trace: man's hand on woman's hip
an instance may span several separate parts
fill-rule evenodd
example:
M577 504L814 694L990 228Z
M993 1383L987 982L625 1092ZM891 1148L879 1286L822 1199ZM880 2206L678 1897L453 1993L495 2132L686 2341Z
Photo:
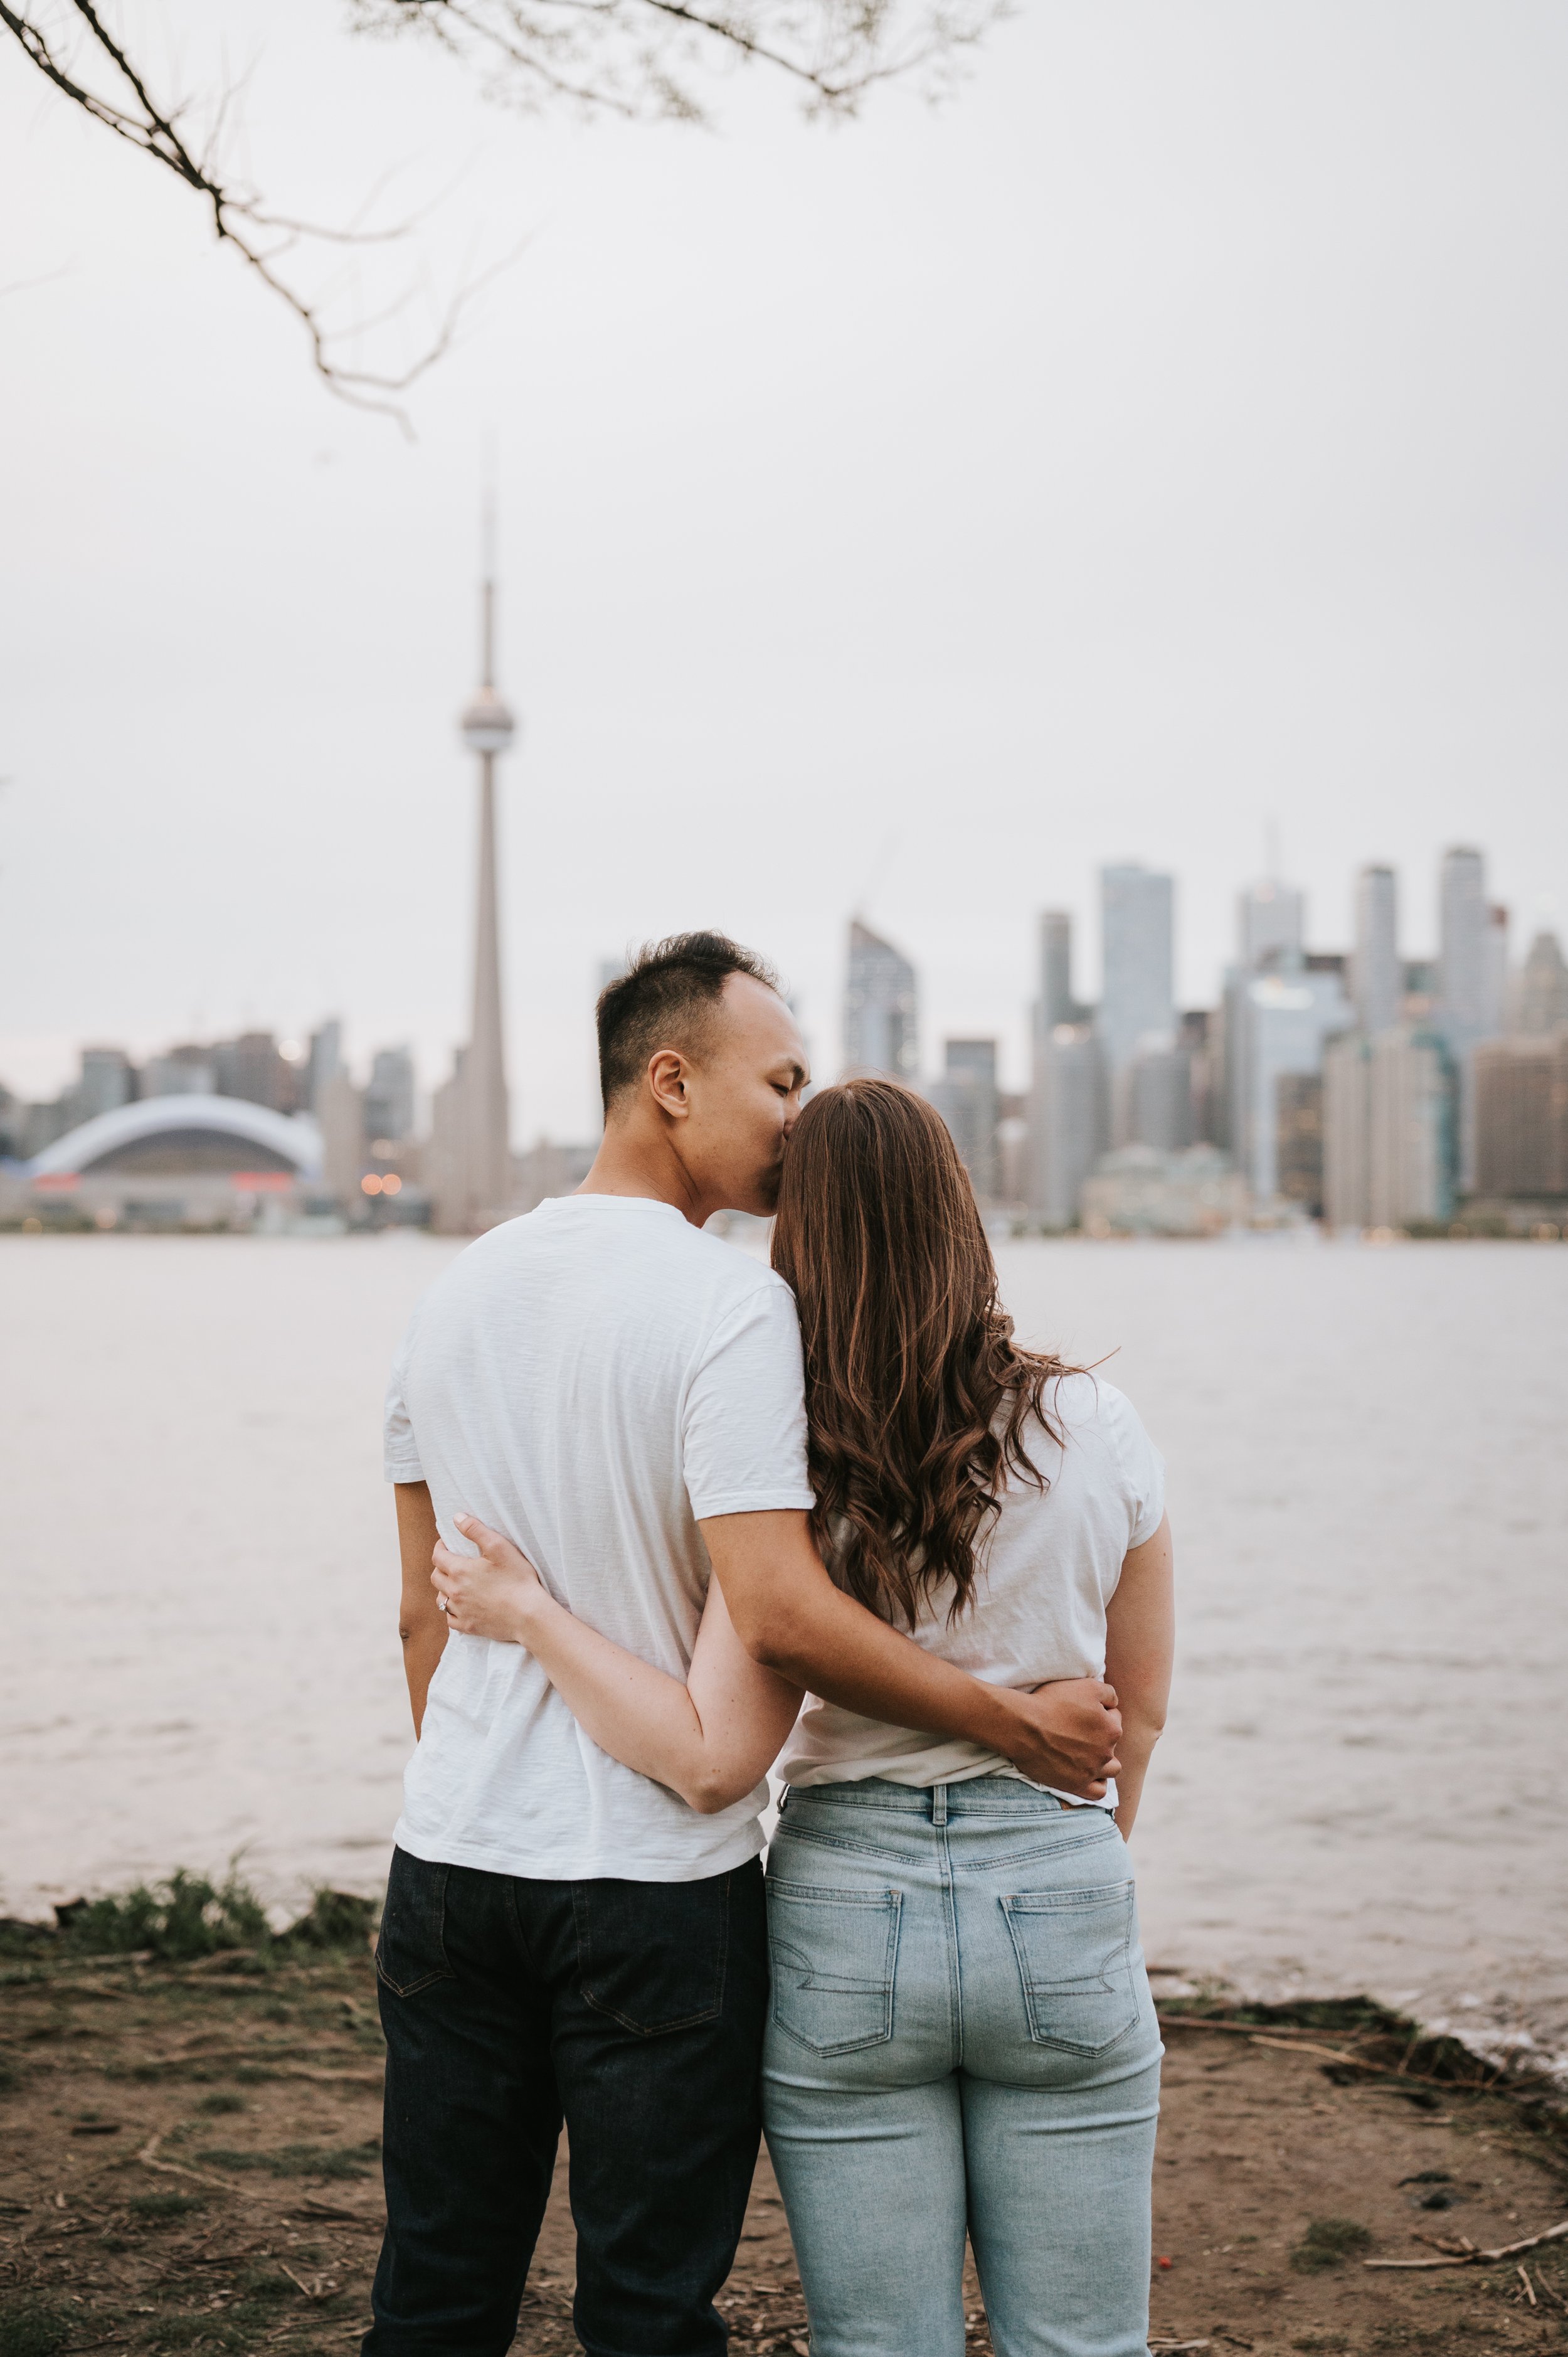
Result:
M1090 1801L1103 1798L1108 1779L1119 1772L1118 1745L1123 1729L1115 1689L1099 1678L1056 1681L1027 1692L998 1689L1004 1719L997 1733L996 1747L1031 1780L1070 1791Z

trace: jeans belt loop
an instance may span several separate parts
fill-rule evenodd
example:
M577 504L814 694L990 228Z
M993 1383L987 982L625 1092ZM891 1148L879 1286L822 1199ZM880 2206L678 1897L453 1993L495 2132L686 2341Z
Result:
M948 1820L948 1787L945 1782L932 1787L931 1801L931 1821L934 1825L944 1827Z

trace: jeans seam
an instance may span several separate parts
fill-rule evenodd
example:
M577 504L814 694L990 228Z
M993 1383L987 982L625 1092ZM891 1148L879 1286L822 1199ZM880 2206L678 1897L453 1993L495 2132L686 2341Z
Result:
M859 1842L842 1837L825 1835L792 1824L787 1828L789 1838L815 1844L820 1846L908 1866L917 1862L918 1851L902 1852L881 1847L869 1842Z
M954 1888L954 1872L948 1824L944 1822L938 1829L941 1897L946 1936L944 1940L948 1972L952 2069L961 2069L964 2051L961 1974L960 1968L958 1915Z
M1087 1831L1058 1840L1047 1840L1026 1849L1011 1848L1004 1852L974 1858L968 1862L970 1871L997 1870L1012 1866L1031 1863L1040 1858L1070 1855L1086 1848L1102 1846L1103 1836L1097 1831ZM1113 1831L1111 1838L1120 1840Z
M520 1900L520 1884L522 1878L508 1877L508 1900L512 1926L527 1969L538 1977L539 1967L531 1939L524 1922ZM575 1908L574 1927L575 1932Z

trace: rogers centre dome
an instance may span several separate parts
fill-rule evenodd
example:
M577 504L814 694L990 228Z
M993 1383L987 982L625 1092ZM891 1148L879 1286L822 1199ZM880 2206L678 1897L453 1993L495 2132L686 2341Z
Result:
M220 1180L250 1175L281 1181L317 1179L322 1168L322 1140L315 1120L304 1115L287 1116L242 1099L191 1093L140 1100L91 1119L57 1140L25 1168L28 1180L177 1178Z

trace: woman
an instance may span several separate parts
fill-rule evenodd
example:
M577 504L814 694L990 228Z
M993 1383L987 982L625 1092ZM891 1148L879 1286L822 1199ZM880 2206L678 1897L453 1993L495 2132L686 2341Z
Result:
M554 1604L510 1543L464 1518L485 1563L438 1549L435 1577L456 1628L528 1644L596 1743L706 1809L738 1798L776 1755L788 1787L768 1864L773 1995L764 2061L766 2126L811 2311L812 2357L962 2357L964 2240L972 2244L998 2357L1141 2357L1146 2344L1150 2192L1160 2047L1140 1950L1125 1848L1169 1688L1172 1559L1160 1461L1124 1397L1089 1373L1016 1347L967 1177L940 1115L896 1083L859 1079L822 1092L800 1113L785 1161L772 1253L801 1314L816 1536L838 1583L929 1648L981 1678L1018 1686L1104 1675L1123 1714L1120 1780L1100 1803L1039 1788L977 1745L888 1727L806 1697L744 1654L714 1581L685 1687L621 1652Z

